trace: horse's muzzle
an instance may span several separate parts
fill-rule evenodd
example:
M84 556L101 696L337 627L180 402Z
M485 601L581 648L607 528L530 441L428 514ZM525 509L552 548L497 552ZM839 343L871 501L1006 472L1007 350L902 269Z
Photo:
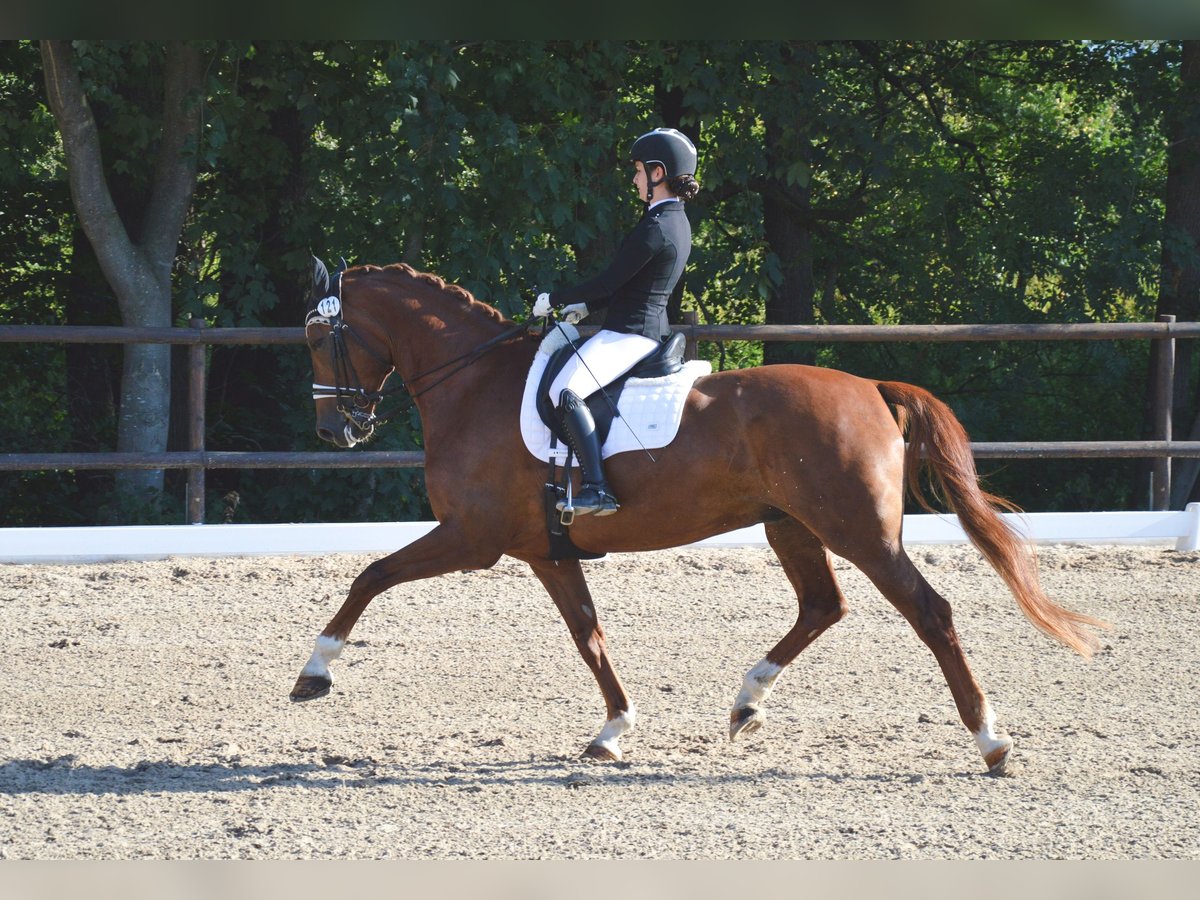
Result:
M340 431L320 426L317 429L317 435L322 440L343 448L351 446L348 436L344 433L345 429Z

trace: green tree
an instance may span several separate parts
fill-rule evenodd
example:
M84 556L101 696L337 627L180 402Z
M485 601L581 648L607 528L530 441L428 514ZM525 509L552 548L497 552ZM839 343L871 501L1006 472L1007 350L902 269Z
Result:
M1181 321L1200 321L1200 40L1182 41L1177 86L1170 103L1167 121L1169 130L1160 276L1156 311L1160 315L1174 315ZM1197 394L1195 375L1197 358L1192 340L1177 342L1176 374L1173 406L1177 411L1179 439L1200 441L1200 398ZM1200 499L1200 485L1197 481L1200 460L1182 459L1174 462L1171 508L1181 508L1188 502Z
M713 322L1044 322L1137 320L1151 315L1158 297L1169 130L1179 91L1179 43L947 41L420 41L247 41L202 45L205 70L191 95L202 116L184 158L197 172L191 204L171 247L165 324L197 316L221 325L298 325L308 287L308 254L379 265L401 259L459 283L511 315L523 315L534 292L595 273L640 211L625 164L631 138L660 123L682 128L700 146L702 194L688 205L696 243L674 310L695 307ZM807 359L872 376L918 381L949 399L977 439L1138 437L1141 410L1110 400L1144 384L1147 348L1136 344L737 345L703 349L724 366ZM62 159L53 141L53 120L21 82L38 69L35 48L11 42L0 49L0 84L13 101L0 115L11 139L0 159L0 232L17 236L28 262L5 276L13 286L32 277L41 293L21 314L53 321L117 321L117 293L81 228L70 228ZM78 43L74 55L104 168L95 170L132 248L141 248L163 133L168 48L153 43ZM299 347L229 347L210 351L208 446L217 449L314 449L307 354ZM229 489L240 492L244 519L383 519L424 514L419 471L210 472L210 509ZM106 444L117 429L104 398L114 395L114 349L20 348L42 362L50 397L65 388L70 412L46 416L28 393L15 406L41 418L46 449ZM994 486L1042 509L1137 504L1129 462L1006 465ZM381 432L376 448L420 447L419 423L409 416ZM68 508L93 488L80 474L35 477L61 487Z
M165 326L172 324L171 277L181 231L197 178L196 146L201 120L199 93L203 82L203 57L199 48L184 42L172 42L162 50L136 45L127 49L134 61L161 75L162 126L157 134L143 136L142 150L155 145L154 168L143 204L124 218L110 191L99 135L75 51L68 41L44 41L41 46L48 102L58 125L68 169L71 195L83 229L118 300L124 325ZM166 345L133 344L125 347L117 441L118 451L164 451L169 424L170 350ZM162 471L127 470L118 476L118 487L145 502L155 502L162 486Z
M61 321L63 297L69 289L65 275L71 268L70 199L58 153L53 119L45 108L41 79L41 63L36 44L28 42L0 41L0 322L50 324ZM0 419L0 452L53 451L70 447L72 419L62 399L70 393L63 367L63 347L43 344L0 344L0 402L5 414ZM4 472L0 474L0 520L12 525L39 524L73 516L71 479L59 472Z

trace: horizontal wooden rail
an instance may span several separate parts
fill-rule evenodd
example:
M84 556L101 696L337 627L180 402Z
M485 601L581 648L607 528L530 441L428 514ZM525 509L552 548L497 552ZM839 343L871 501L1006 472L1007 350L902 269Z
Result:
M1143 323L1123 323L952 325L705 325L683 326L684 331L697 340L724 341L853 342L887 342L1050 341L1184 338L1200 338L1200 322L1147 322Z
M132 343L225 345L304 344L304 328L261 327L229 328L190 327L186 328L167 327L0 325L0 343L88 343L127 344Z
M154 453L124 453L120 452L0 454L0 470L35 471L43 470L166 469L265 469L288 468L314 469L319 468L409 468L425 466L424 451L375 451L347 452L332 449L328 451L301 452L285 451L238 452L234 451L173 451Z
M852 342L891 342L1044 341L1200 338L1200 322L1125 322L1119 323L1036 324L888 325L672 325L673 330L683 331L690 340L721 341ZM0 343L151 343L229 345L250 344L304 344L304 328L274 327L212 328L43 325L0 325ZM579 330L585 336L600 330L595 326L582 326Z
M1154 340L1164 348L1156 374L1155 441L1019 442L972 442L972 453L979 458L1155 458L1154 507L1165 510L1170 488L1170 458L1200 458L1200 442L1171 441L1170 402L1175 339L1200 339L1200 322L1176 322L1172 316L1149 322L1049 324L870 325L701 325L690 312L686 324L672 326L687 336L690 356L698 342L777 341L816 343L869 342L905 342ZM0 471L127 469L184 469L189 471L188 519L203 522L204 471L211 469L413 468L425 465L423 451L217 452L204 450L205 345L303 345L305 333L301 327L213 328L194 318L190 327L152 327L41 325L0 325L0 343L178 344L191 346L189 390L191 451L151 453L36 453L0 454ZM593 325L579 328L585 337L599 330Z
M1200 457L1200 441L1098 441L1090 442L975 442L970 443L974 457L981 458L1141 458Z
M331 450L310 452L279 451L275 452L176 451L157 453L56 453L0 454L0 470L27 471L54 470L155 469L220 469L415 468L424 466L425 456L422 451L359 451ZM973 442L970 446L976 458L1157 458L1161 457L1200 458L1200 441L1112 441L1108 442Z

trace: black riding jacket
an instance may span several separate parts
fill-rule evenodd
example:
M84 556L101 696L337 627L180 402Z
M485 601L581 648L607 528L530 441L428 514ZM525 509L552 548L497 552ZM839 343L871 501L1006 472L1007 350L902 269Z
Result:
M691 227L682 201L669 201L661 203L645 213L623 242L609 266L597 276L581 283L551 292L549 301L556 308L576 303L586 303L590 309L609 307L603 329L621 333L640 334L659 341L669 332L666 310L668 301L684 270L691 248Z

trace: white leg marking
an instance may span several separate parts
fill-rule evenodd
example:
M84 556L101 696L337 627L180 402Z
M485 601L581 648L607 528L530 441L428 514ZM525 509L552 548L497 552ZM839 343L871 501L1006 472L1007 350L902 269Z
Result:
M604 727L592 744L604 748L614 755L618 760L623 757L618 743L620 736L634 726L637 713L636 708L631 706L628 710L614 718L607 721Z
M775 682L784 669L764 658L750 670L744 679L743 686L734 703L734 710L749 707L756 708L768 698L773 689Z
M985 759L995 750L1011 746L1011 739L1006 736L995 731L996 716L985 700L982 712L984 722L979 732L975 733L974 736L981 753Z
M344 646L344 642L335 638L322 635L317 638L312 655L302 670L302 675L309 676L331 677L329 671L328 664L340 656Z

